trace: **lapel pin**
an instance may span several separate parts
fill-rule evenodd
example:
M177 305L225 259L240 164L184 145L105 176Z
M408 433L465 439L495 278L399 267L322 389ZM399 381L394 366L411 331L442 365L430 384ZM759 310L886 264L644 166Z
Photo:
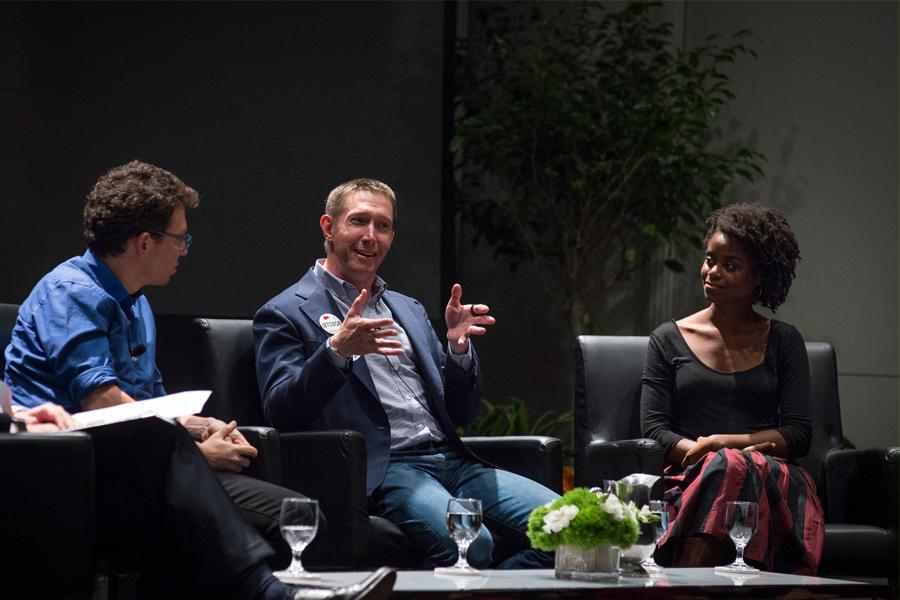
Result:
M333 336L342 324L341 319L330 313L324 313L319 318L319 326L328 334Z

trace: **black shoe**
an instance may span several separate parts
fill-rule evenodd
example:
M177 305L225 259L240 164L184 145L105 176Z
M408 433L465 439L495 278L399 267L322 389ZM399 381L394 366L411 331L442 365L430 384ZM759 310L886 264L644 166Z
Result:
M302 588L293 595L294 600L386 600L390 597L396 578L396 570L383 566L359 583L349 586L329 589L325 588Z

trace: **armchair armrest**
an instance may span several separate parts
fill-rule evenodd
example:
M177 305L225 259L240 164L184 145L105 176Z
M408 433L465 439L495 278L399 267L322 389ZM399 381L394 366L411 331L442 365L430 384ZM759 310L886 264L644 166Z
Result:
M257 426L241 426L237 429L242 433L249 443L257 449L259 455L251 461L250 466L243 470L243 474L277 485L281 483L282 466L279 434L274 428Z
M562 492L562 445L560 439L544 436L504 436L500 437L466 437L461 439L467 448L479 457L496 466L538 482L557 493Z
M900 447L893 447L888 449L885 455L885 476L888 486L888 491L887 496L889 501L887 514L889 518L888 526L896 532L898 529L898 518L900 518Z
M665 464L663 449L661 445L654 440L646 438L622 440L604 442L600 441L591 441L585 449L582 463L583 468L575 472L575 485L588 487L599 486L603 480L615 480L633 473L645 473L661 475Z
M824 495L820 490L820 496L825 499L826 520L830 523L848 523L872 525L896 531L898 523L898 461L900 457L900 447L886 448L852 449L831 450L825 457Z
M3 483L4 516L1 533L5 550L0 561L0 578L3 582L4 597L22 597L36 594L57 597L89 596L94 584L95 564L94 513L95 476L93 442L87 434L80 432L46 434L28 433L11 435L0 433L0 479ZM45 560L38 558L46 555L49 543L53 547L53 556L64 558L55 561L50 572Z
M366 449L363 437L357 432L346 430L280 433L282 485L319 500L320 508L329 522L327 530L318 535L304 555L304 561L318 568L347 567L348 557L351 569L361 565L370 553L372 545L372 528L369 519L366 485Z

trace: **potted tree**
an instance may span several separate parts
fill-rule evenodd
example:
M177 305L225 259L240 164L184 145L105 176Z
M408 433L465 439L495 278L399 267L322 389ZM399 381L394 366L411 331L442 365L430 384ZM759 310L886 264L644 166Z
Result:
M656 3L635 2L614 13L597 4L476 4L469 35L461 41L458 52L457 115L451 146L460 178L458 207L476 235L513 267L530 262L567 320L572 336L587 332L591 307L602 304L604 290L627 278L661 247L674 250L666 266L681 271L680 258L698 245L705 216L720 204L724 188L737 177L752 179L764 157L748 148L711 149L715 118L733 96L723 66L741 55L756 55L741 41L749 32L739 32L723 45L715 36L700 47L681 51L672 39L672 24L653 19Z

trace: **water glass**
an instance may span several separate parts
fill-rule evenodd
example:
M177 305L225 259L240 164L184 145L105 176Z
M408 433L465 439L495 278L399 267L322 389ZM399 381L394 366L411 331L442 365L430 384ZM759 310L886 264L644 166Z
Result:
M458 561L451 568L441 571L457 574L476 574L479 572L470 566L466 559L467 550L470 545L477 537L481 529L483 517L481 500L466 498L453 498L448 501L447 512L447 526L450 536L456 544L459 550Z
M314 538L317 532L319 516L318 500L300 497L289 497L282 500L280 516L280 527L282 536L290 547L292 552L292 561L289 568L283 573L293 578L318 578L318 575L307 572L303 567L301 560L301 555L304 550Z
M759 571L746 563L743 558L744 550L758 527L758 506L756 502L740 501L730 501L726 503L725 520L725 527L736 548L736 558L732 564L719 568L721 570L729 572L746 572L753 573Z

